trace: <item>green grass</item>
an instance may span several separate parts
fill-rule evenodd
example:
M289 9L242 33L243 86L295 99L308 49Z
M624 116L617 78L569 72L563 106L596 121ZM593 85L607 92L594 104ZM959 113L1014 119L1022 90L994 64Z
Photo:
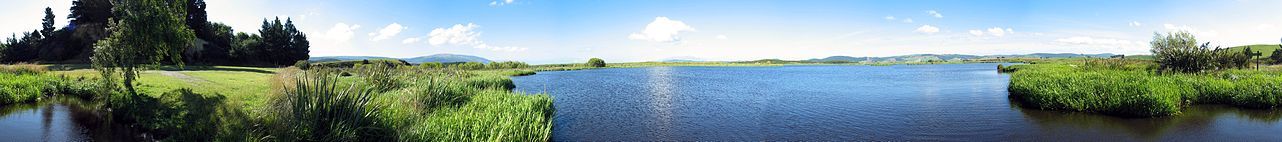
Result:
M4 105L17 103L32 102L38 100L40 96L46 94L46 91L51 80L50 77L41 75L23 75L7 73L0 73L0 105Z
M1017 65L1011 67L1020 69L1011 74L1010 88L1011 98L1024 104L1023 106L1042 109L1090 112L1132 117L1147 117L1177 115L1183 107L1196 104L1222 104L1253 108L1271 108L1282 107L1282 78L1277 71L1231 70L1197 74L1158 74L1150 71L1153 63L1112 60L1097 60L1084 62L1065 62Z

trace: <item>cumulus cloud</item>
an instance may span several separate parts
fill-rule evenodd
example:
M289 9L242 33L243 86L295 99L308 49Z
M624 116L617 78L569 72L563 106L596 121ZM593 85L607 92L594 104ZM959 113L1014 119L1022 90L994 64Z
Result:
M504 0L500 1L496 0L497 1L492 1L492 2L488 4L491 6L498 6L510 4L514 2L514 0Z
M431 31L428 36L428 43L434 46L450 45L465 46L470 46L474 48L494 50L495 51L524 51L528 48L509 46L492 46L479 39L481 33L474 30L481 26L471 23L465 25L461 24L456 24L448 28L436 28ZM402 41L404 43L412 39L407 39Z
M968 32L973 35L976 36L981 36L990 35L996 37L1002 37L1008 34L1012 34L1014 33L1013 29L1009 28L992 27L987 29L981 30L975 29L977 30L969 30Z
M930 34L936 33L940 31L941 30L937 27L936 27L929 25L924 25L914 30L914 32Z
M398 34L405 29L409 27L405 27L397 23L392 23L385 27L374 33L369 33L370 36L372 36L371 41L378 41L390 38Z
M348 25L344 23L337 23L330 28L327 32L323 33L322 38L338 42L346 42L351 40L354 36L354 30L360 28L360 25Z
M1142 23L1141 23L1137 21L1133 21L1128 24L1128 25L1132 27L1138 27L1142 26Z
M412 37L414 38L407 38L403 40L402 41L403 44L408 44L415 43L421 41L422 38L416 37Z
M723 40L728 39L728 37L724 35L718 35L714 38Z
M909 18L905 18L900 22L909 23L913 23L914 21L913 19Z
M938 18L943 18L942 13L941 15L938 11L932 10L928 11L927 10L927 14L933 17Z
M1013 33L1013 30L1009 29L1010 28L1004 29L998 27L994 27L992 28L987 29L987 34L992 35L997 37L1001 37L1009 33Z
M641 31L637 33L633 33L628 36L629 39L638 40L658 42L669 42L678 41L681 39L677 35L682 32L690 32L695 31L695 29L681 21L673 20L663 16L657 17Z

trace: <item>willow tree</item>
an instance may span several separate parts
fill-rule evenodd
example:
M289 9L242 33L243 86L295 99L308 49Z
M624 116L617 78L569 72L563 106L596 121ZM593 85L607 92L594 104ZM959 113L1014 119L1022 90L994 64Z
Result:
M127 1L116 1L112 10L116 15L115 19L109 20L109 36L97 42L92 58L93 65L103 76L104 85L112 88L123 86L130 95L136 95L137 93L133 86L134 81L138 76L141 70L164 63L173 63L180 66L183 64L181 58L183 49L193 44L194 34L192 30L188 28L185 22L185 6L183 0L131 0ZM122 79L117 85L116 79Z

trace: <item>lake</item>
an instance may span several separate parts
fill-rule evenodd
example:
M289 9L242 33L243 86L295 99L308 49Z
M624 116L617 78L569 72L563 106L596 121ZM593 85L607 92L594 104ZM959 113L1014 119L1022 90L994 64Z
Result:
M1009 76L995 71L996 64L945 64L939 65L847 66L713 67L668 67L622 68L542 72L532 76L513 77L518 91L530 93L546 93L554 98L556 112L553 123L553 141L840 141L863 140L927 141L1242 141L1282 141L1282 111L1244 109L1210 105L1188 107L1180 116L1153 118L1122 118L1092 114L1026 109L1014 106L1008 97Z

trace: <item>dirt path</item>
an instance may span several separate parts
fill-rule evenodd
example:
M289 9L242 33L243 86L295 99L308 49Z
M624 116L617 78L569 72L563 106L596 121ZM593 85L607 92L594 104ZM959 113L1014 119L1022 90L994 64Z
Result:
M188 82L191 83L199 83L208 82L210 81L199 78L187 75L177 71L156 71L163 75L174 77Z

